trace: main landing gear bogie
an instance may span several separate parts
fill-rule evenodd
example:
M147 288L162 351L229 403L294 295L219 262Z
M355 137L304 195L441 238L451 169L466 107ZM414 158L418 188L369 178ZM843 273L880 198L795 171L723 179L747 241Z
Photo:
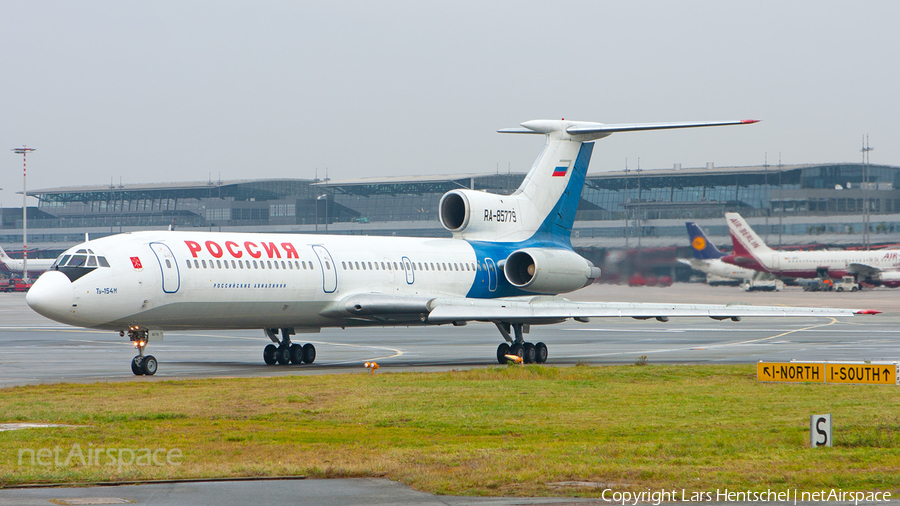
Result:
M311 364L315 361L316 355L316 351L314 345L310 343L302 345L290 342L290 335L294 334L293 329L285 328L281 329L282 338L279 340L277 336L279 329L265 329L265 334L274 342L265 347L263 353L264 362L268 365L286 365L292 363L296 365L302 364Z
M499 364L506 364L509 360L505 355L513 355L522 358L523 362L529 364L533 363L540 364L545 363L548 357L548 349L545 343L541 342L535 343L525 342L523 343L510 345L506 343L502 343L498 346L497 353L497 359Z
M517 356L521 358L523 363L531 364L534 363L540 364L545 363L548 357L548 348L542 341L535 344L529 342L525 342L523 335L528 331L523 329L524 324L517 324L495 323L503 336L510 344L505 342L500 344L497 349L497 359L499 364L505 364L509 362L507 355ZM514 340L510 334L511 329L515 337Z

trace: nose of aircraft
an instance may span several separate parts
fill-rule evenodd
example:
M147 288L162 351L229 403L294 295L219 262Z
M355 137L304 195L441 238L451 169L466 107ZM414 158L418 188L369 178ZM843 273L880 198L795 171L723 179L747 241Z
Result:
M66 275L58 271L47 271L39 277L26 294L26 303L38 313L53 320L60 321L70 314L73 301L73 285Z

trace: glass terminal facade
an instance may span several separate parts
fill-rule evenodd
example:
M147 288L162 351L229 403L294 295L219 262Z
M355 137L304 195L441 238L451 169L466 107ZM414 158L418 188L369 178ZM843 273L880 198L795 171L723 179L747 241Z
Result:
M335 182L289 179L55 188L28 192L39 200L38 208L29 210L29 245L47 251L50 256L83 240L86 231L93 238L133 230L163 228L316 233L375 235L450 236L438 222L438 206L441 196L452 189L467 188L505 194L514 192L525 174L464 174L448 176L392 177ZM684 221L698 221L711 236L728 237L722 214L733 210L747 217L761 235L793 236L792 242L802 242L805 236L837 235L828 241L840 243L859 243L864 209L868 206L871 233L900 234L900 189L900 167L848 163L780 166L681 168L588 174L573 233L573 244L588 247L634 247L633 239L647 239L645 246L681 246L685 240ZM0 246L14 250L21 244L22 212L20 208L0 209Z

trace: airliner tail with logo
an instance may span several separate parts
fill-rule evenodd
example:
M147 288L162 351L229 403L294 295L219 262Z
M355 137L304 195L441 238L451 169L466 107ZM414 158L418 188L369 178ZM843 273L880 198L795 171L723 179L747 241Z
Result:
M261 353L266 364L311 363L317 358L314 345L295 343L294 336L318 332L323 328L363 326L463 325L470 321L493 322L504 340L497 348L497 360L504 364L509 356L519 356L526 362L542 363L548 359L548 347L542 342L532 343L523 337L534 325L558 323L570 319L586 322L591 317L627 317L664 320L677 316L702 316L722 320L737 320L744 316L847 316L859 311L839 309L677 304L605 303L572 302L557 295L584 288L600 276L600 270L572 249L570 236L595 141L618 132L749 124L755 120L614 125L562 120L533 120L499 132L542 135L544 146L520 187L510 196L458 188L445 194L439 202L439 220L453 238L418 238L183 231L150 231L121 234L85 242L64 252L27 293L26 302L38 313L65 324L126 333L139 352L130 365L135 375L156 373L157 359L144 353L147 343L162 337L165 331L193 329L262 329L272 342Z
M728 280L732 283L737 284L743 281L750 281L769 274L727 263L721 260L726 255L717 248L707 237L703 230L695 222L685 222L686 227L693 255L692 259L678 259L678 261L694 269L707 274L707 283L713 285L726 282L718 280Z

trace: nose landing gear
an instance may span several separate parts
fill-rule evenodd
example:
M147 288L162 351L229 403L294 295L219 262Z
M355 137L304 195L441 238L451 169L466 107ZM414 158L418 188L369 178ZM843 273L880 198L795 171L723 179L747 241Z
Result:
M158 363L154 356L150 355L144 355L144 349L148 343L149 331L133 328L128 331L128 335L133 344L138 351L138 355L133 358L131 364L132 372L136 375L142 375L153 376L157 371L158 367Z

